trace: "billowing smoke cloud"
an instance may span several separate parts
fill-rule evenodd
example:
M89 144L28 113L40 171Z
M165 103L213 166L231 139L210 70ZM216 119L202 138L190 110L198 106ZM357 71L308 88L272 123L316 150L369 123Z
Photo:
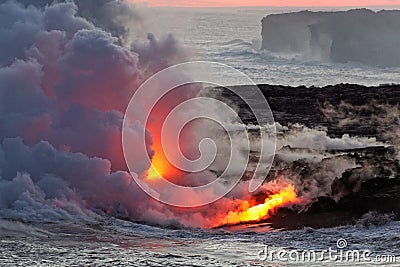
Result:
M273 168L268 177L269 180L279 178L285 178L291 180L296 187L301 197L308 203L321 196L334 196L332 189L332 185L336 179L340 179L347 171L353 171L361 167L365 177L369 175L372 177L371 172L367 172L368 166L364 162L358 161L352 155L352 151L355 149L361 150L366 148L388 146L384 143L377 141L375 137L351 137L346 134L340 137L330 137L327 133L326 129L311 129L303 125L296 124L286 127L278 124L278 135L276 156ZM359 175L360 183L363 181Z
M325 115L331 122L335 123L340 127L344 129L351 127L364 127L368 125L367 131L371 132L376 131L382 141L384 141L392 145L396 150L399 158L400 149L399 136L400 138L399 123L400 125L399 116L400 111L398 105L378 103L377 101L372 101L369 103L362 105L354 105L343 101L337 106L328 103L324 106L323 111Z
M140 189L127 171L122 151L121 132L124 113L130 98L141 83L149 76L170 65L184 61L190 53L171 35L157 39L153 34L148 34L148 42L136 41L126 47L122 45L128 31L117 30L111 26L122 21L114 20L116 15L96 20L97 13L86 14L84 9L92 9L93 1L77 4L66 2L50 4L46 1L40 3L8 1L0 4L1 35L0 52L0 217L28 221L92 221L103 215L108 214L150 223L198 226L211 226L218 215L236 207L241 200L223 199L211 207L188 210L176 209L153 200ZM146 136L142 136L143 125L136 123L128 131L133 140L147 140L148 150L151 155L153 140L152 133L146 131ZM182 99L193 95L199 90L195 88L184 93L175 93L161 103L160 111L169 110ZM137 175L145 175L149 167L144 160L148 155L134 154L133 158ZM216 175L208 172L194 176L186 176L191 185L215 179ZM246 195L248 184L242 183L233 193L239 197L250 198ZM102 1L100 6L123 5L125 9L131 7L120 1ZM189 196L171 195L173 197L202 198L194 191ZM156 125L162 122L164 114L152 121ZM115 8L115 12L131 12ZM132 15L134 21L140 17Z
M152 211L149 204L156 208L161 206L151 201L136 185L126 170L121 147L121 131L123 114L130 98L143 80L151 72L185 59L187 53L171 35L159 42L154 38L131 49L120 45L130 33L121 22L126 20L135 21L140 19L133 7L122 1L79 1L77 5L72 2L50 4L46 1L38 2L27 2L4 1L0 5L0 139L2 143L0 151L0 204L2 217L31 220L50 220L80 218L87 220L95 217L93 211L110 212L137 219ZM131 135L138 135L140 126L132 127ZM140 167L141 155L137 155L139 169L146 170L148 166ZM149 142L151 146L151 137L149 132Z
M134 36L142 35L147 27L145 26L146 22L145 17L139 9L133 5L123 0L85 0L83 1L75 1L77 8L75 12L79 17L83 18L81 23L91 23L108 32L119 39L119 43L127 44ZM68 0L61 0L57 1L51 0L40 0L36 1L28 0L19 0L17 1L25 6L35 6L43 9L47 6L51 6L53 3L72 2ZM48 17L53 16L53 21L56 17L58 12L71 12L71 10L61 8L48 13ZM10 0L0 0L0 3L8 2Z

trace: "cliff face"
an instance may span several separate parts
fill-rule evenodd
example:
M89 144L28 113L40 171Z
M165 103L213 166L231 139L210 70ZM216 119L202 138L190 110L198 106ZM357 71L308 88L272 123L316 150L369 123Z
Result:
M376 12L365 9L358 9L342 12L316 12L304 11L293 13L274 15L269 15L262 20L262 35L263 39L262 48L275 52L285 52L300 53L313 59L343 63L350 62L358 62L369 65L388 67L400 66L400 22L400 11L382 11Z
M326 12L319 12L301 11L301 12L282 14L275 14L265 17L262 21L262 35L263 39L262 44L262 48L275 52L301 52L306 51L309 46L311 35L308 26L322 20L327 14Z

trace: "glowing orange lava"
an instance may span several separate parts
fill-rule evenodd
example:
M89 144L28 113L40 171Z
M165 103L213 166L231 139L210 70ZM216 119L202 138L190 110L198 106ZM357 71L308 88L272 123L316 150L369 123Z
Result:
M151 180L158 179L163 177L169 173L170 173L170 164L164 154L162 150L162 148L157 145L153 145L154 155L152 159L152 164L148 172L147 180Z
M288 204L296 201L297 195L296 190L293 185L288 185L288 186L280 190L279 193L270 196L266 198L263 204L252 206L247 200L242 204L238 211L230 211L224 219L220 222L218 226L223 225L230 225L237 224L245 222L252 222L267 218L270 216L274 209L280 206Z
M171 178L171 179L178 176L179 174L179 170L172 165L166 157L162 147L161 143L157 142L155 142L152 147L154 151L154 155L152 159L152 164L148 172L147 180L151 181L152 180L156 180L162 178L167 178L165 179Z

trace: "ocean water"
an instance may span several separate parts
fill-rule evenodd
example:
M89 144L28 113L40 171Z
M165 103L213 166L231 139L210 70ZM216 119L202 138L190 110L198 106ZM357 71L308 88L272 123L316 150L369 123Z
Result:
M113 218L98 216L96 222L86 223L82 221L68 222L27 223L0 220L0 266L169 266L322 266L367 266L374 265L389 266L388 262L377 262L376 256L399 256L400 252L400 222L389 222L381 226L373 226L367 227L360 223L353 225L318 230L309 228L291 231L273 230L266 225L257 225L217 229L171 229L145 225ZM227 64L241 70L257 83L264 83L297 86L297 85L318 86L341 83L353 83L369 85L377 85L387 83L400 83L400 69L392 68L377 68L365 66L356 63L344 64L336 64L311 60L299 55L276 54L259 50L261 40L261 18L267 14L286 11L282 9L220 9L186 10L166 9L154 11L155 18L150 20L149 24L156 34L172 33L188 47L194 60L209 60ZM267 247L272 250L297 251L314 250L318 253L329 248L337 249L338 239L346 239L348 250L371 250L371 262L358 262L352 263L345 261L301 262L272 259L263 260L258 258L258 253ZM225 76L228 82L235 84L234 77ZM391 264L399 266L400 256L397 262Z
M377 266L398 266L394 260L383 262L382 256L399 255L400 239L398 233L400 222L391 222L383 226L366 228L361 224L316 230L308 228L292 231L267 231L261 227L251 228L213 230L189 229L163 229L110 218L93 225L61 223L53 224L29 225L13 222L0 222L0 266L140 266L323 266ZM341 260L331 261L327 258L322 261L290 261L283 258L266 259L258 257L259 252L265 250L266 245L270 250L296 251L300 253L305 250L318 252L330 249L339 251L337 244L337 239L346 239L347 246L343 251L357 250L361 253L366 250L371 250L370 261L359 261L351 262L337 256Z

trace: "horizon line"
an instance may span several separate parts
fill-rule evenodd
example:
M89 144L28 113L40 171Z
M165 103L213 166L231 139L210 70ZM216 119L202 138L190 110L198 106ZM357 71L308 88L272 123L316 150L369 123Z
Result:
M361 8L359 9L366 8L387 8L385 7L391 8L395 7L400 8L400 4L394 5L354 5L332 6L281 6L257 6L259 5L251 6L252 5L246 6L248 5L242 6L180 6L158 5L146 5L150 8L190 8L194 9L205 8Z

